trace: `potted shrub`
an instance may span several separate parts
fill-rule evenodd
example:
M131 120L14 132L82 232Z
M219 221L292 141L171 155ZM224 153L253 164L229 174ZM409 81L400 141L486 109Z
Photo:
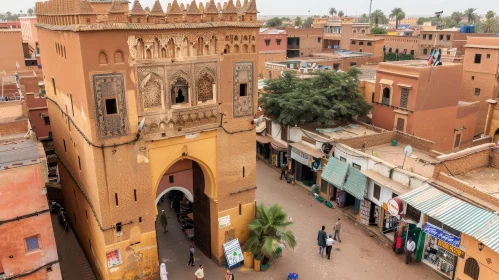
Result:
M250 252L255 256L254 263L255 272L260 270L260 268L265 269L268 267L268 262L278 251L281 246L281 244L289 248L294 248L296 245L296 241L293 233L288 229L293 223L288 220L288 216L280 205L275 204L269 207L262 204L257 206L256 219L247 224L250 231L250 236L245 245L246 250Z

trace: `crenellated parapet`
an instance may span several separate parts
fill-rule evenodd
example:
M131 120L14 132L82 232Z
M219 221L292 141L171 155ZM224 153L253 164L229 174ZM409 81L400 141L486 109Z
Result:
M141 5L140 0L133 0L132 3L122 0L95 1L89 0L47 0L42 2L36 2L36 7L38 23L44 25L83 25L105 23L103 24L123 23L164 24L187 23L233 22L256 22L258 11L256 7L256 0L244 0L243 5L240 0L229 0L223 3L212 0L197 3L196 0L192 0L190 4L179 4L177 0L167 3L165 10L159 0L156 0L152 8L144 7Z

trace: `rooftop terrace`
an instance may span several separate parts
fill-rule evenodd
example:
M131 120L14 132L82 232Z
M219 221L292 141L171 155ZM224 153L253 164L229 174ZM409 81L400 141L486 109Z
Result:
M494 197L499 198L499 169L493 168L483 167L467 172L467 173L455 176L455 178L465 182L470 185L477 188Z

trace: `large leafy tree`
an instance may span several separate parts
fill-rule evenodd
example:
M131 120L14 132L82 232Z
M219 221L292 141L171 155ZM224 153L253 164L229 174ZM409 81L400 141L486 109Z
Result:
M31 8L30 7L27 11L30 16L32 16L34 12L35 11Z
M335 14L337 14L337 10L334 8L330 8L329 11L329 15L330 13L331 17L334 17Z
M386 16L383 11L378 9L371 13L371 20L376 26L380 24L385 24L389 21L388 20Z
M275 18L272 18L268 20L267 19L266 26L269 27L278 27L282 25L282 19L277 17L273 17Z
M369 21L369 16L367 14L363 14L359 17L358 22L361 23L368 23Z
M486 19L491 19L495 17L496 17L496 13L494 11L490 10L486 13Z
M355 67L351 67L348 72L334 71L313 72L311 79L300 79L292 72L285 72L281 77L271 80L267 80L264 89L267 92L261 98L261 104L267 114L280 124L293 126L302 123L317 122L332 125L335 120L350 119L356 116L363 116L368 113L371 107L363 98L360 93L358 75L361 71Z
M391 19L395 19L396 24L396 28L397 30L400 23L400 21L405 18L405 12L400 8L394 8L389 16Z
M288 216L281 206L275 204L269 207L262 204L257 206L256 219L250 222L247 226L250 231L250 236L246 243L246 250L251 252L258 258L265 257L270 258L274 255L281 244L285 246L293 249L297 243L294 234L289 228L293 223L288 220Z
M313 21L312 17L308 17L308 19L307 17L303 23L303 27L308 28L310 28L312 26L313 22Z
M467 19L469 24L473 24L475 20L476 16L475 11L478 9L474 8L470 8L464 11L464 15Z
M338 13L338 15L340 18L344 16L344 13L341 9Z
M494 11L488 11L485 17L487 17L486 18L485 22L481 23L483 22L478 23L477 27L477 31L479 32L486 33L498 33L499 31L499 22Z
M385 29L380 27L373 27L371 30L371 34L385 34L387 33Z
M297 17L295 20L295 22L294 22L296 27L299 27L303 25L303 21L301 17Z

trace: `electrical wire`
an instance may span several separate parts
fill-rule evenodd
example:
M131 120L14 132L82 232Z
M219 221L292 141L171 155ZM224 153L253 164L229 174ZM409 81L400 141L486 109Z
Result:
M59 259L45 264L31 271L24 273L12 276L5 278L7 280L15 279L31 275L31 274L35 273L45 267L47 267L60 262L61 260Z

